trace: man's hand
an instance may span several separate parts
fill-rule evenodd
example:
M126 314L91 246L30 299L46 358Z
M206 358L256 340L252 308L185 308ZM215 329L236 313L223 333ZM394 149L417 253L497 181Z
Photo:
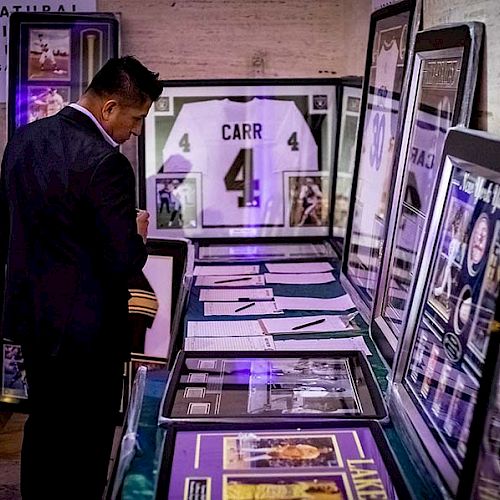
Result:
M145 244L147 239L149 220L150 214L145 210L137 209L136 224L137 222L137 231L139 235L141 235Z

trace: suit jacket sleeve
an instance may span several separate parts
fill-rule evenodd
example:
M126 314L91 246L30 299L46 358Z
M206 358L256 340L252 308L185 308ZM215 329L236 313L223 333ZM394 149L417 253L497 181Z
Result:
M102 273L112 278L125 279L142 269L147 259L147 252L141 236L137 232L135 204L135 180L131 165L121 153L115 152L105 157L97 167L92 177L89 187L89 201L91 209L94 213L97 233L96 237L101 247L99 251L103 263Z

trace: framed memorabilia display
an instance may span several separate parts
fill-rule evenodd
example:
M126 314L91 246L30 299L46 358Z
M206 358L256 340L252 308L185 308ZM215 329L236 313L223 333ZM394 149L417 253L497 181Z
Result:
M316 352L311 351L287 353L283 352L219 352L215 355L208 352L187 352L181 351L176 360L165 396L159 423L166 423L173 419L202 420L206 421L243 419L270 419L279 420L304 417L331 418L384 418L386 413L379 389L366 359L360 351Z
M419 25L421 5L420 0L406 0L378 10L372 14L371 18L356 151L356 156L342 266L342 281L366 321L370 320L381 260L381 250L385 235L392 193L393 165L397 152L401 126L401 115L405 107L409 75L406 68L413 50L415 35Z
M134 381L136 378L138 370L143 366L147 371L166 370L166 358L148 356L137 354L132 354L131 358L128 362L127 371L127 388L129 395L132 393Z
M486 412L484 416L480 414L472 424L470 441L477 444L476 448L471 446L467 451L467 455L464 461L464 468L468 473L461 475L457 499L464 500L475 499L479 500L500 499L500 363L497 351L495 372L492 377L493 382L485 392ZM492 329L497 337L500 332L498 320Z
M240 499L327 499L331 500L373 498L397 499L411 497L379 425L373 421L328 423L303 423L299 426L292 421L279 423L271 429L258 423L214 425L209 428L199 424L173 424L168 431L161 466L156 498L193 500L198 498L227 500Z
M353 177L359 116L361 108L361 78L356 81L349 81L339 87L339 123L337 133L337 139L336 156L334 168L334 204L332 222L333 245L339 255L342 254L349 209L349 202Z
M165 82L162 95L152 108L146 119L141 141L140 202L151 214L149 234L155 238L185 237L199 239L231 240L294 237L323 238L328 237L331 190L331 168L333 160L336 119L336 81L320 80L255 80L177 81Z
M98 13L94 14L30 13L13 12L10 17L9 40L8 109L8 132L10 137L17 127L54 114L68 104L77 100L98 70L109 58L118 56L119 46L119 22L114 14Z
M24 358L22 353L21 346L10 342L5 341L0 344L2 351L2 368L0 380L1 381L0 402L0 406L5 405L16 405L16 411L25 409L28 397L28 388L24 363Z
M435 28L417 33L407 111L402 132L402 138L394 192L394 200L385 243L380 282L377 290L372 331L377 343L388 360L392 361L397 342L404 328L404 319L412 299L422 246L432 209L432 194L436 187L443 145L448 128L457 124L467 125L470 117L477 75L483 28L481 23L466 23Z
M122 428L121 438L113 462L113 467L108 485L106 498L113 500L119 498L125 474L128 469L138 447L137 436L140 414L144 396L146 380L146 376L148 369L146 366L142 365L136 367L131 378L128 403Z
M390 406L392 415L403 415L411 440L407 447L415 450L416 455L432 461L436 479L453 496L457 493L458 479L463 472L464 459L471 441L470 431L482 387L490 385L492 376L486 376L498 357L498 339L493 339L491 332L499 298L500 278L500 167L498 161L500 153L500 141L487 134L460 128L451 128L448 133L444 148L439 183L422 260L422 268L427 271L419 273L416 285L418 300L413 300L395 360L395 370L390 390Z

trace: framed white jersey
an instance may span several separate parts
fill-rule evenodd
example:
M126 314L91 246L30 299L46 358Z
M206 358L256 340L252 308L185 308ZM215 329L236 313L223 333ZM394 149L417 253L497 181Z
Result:
M147 116L143 138L143 166L140 179L141 203L151 214L150 235L156 238L182 236L200 238L231 238L250 237L327 236L330 222L331 174L336 118L336 88L333 82L320 80L299 82L295 81L248 81L194 82L167 82L161 97ZM314 195L301 196L306 190Z

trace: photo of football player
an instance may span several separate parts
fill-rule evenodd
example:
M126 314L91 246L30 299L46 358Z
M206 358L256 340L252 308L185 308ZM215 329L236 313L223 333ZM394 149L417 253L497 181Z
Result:
M22 399L27 399L27 393L28 389L27 385L26 372L24 366L24 360L20 345L6 344L3 347L3 375L2 394L4 395L16 397Z
M305 177L293 176L289 178L290 219L290 226L324 226L328 224L327 202L326 197L323 193L327 179L320 176L309 176Z
M28 80L69 80L70 76L70 30L66 29L48 29L44 30L34 29L30 29L30 51L28 65Z
M156 214L157 228L162 229L191 227L189 228L197 227L197 215L196 192L197 188L196 179L192 178L174 177L156 177L157 201L157 207Z

